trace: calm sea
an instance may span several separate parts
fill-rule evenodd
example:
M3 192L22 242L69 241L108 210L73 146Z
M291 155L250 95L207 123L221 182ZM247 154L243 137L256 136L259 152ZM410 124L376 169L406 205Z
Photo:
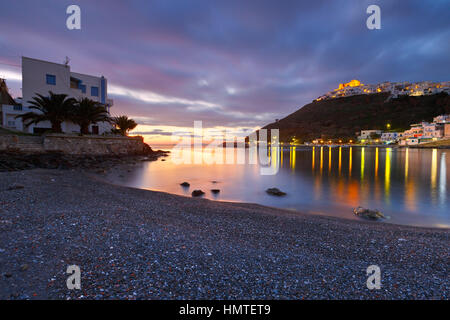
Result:
M185 158L193 161L195 156L206 158L206 163L199 164L189 163L178 164L180 155L175 152L164 161L144 162L125 175L119 176L109 176L118 184L139 188L163 191L188 196L195 189L201 189L206 193L204 197L212 200L248 202L318 214L357 219L352 212L352 207L361 206L379 210L391 218L386 223L446 228L450 227L449 178L447 171L450 155L448 150L429 149L353 147L326 147L302 148L296 147L270 148L269 152L273 168L280 167L276 175L261 175L261 164L249 164L248 148L245 152L245 164L221 164L213 163L211 154L203 152L185 154ZM275 186L288 194L283 197L276 197L266 194L265 189ZM183 188L179 184L186 181L191 184L190 188ZM220 189L220 193L216 196L209 191L213 189ZM236 148L226 151L233 154L236 161Z

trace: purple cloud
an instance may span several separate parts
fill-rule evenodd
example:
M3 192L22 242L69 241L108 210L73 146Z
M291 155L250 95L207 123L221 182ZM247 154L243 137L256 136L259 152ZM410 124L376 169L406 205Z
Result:
M447 13L450 8L449 1L321 1L310 2L290 1L277 2L273 1L129 1L125 2L99 1L17 1L2 5L0 12L0 70L21 70L11 65L19 64L21 55L59 62L66 56L70 56L72 71L107 76L111 94L115 101L113 112L117 114L126 113L152 125L191 126L194 120L203 120L205 126L253 127L265 124L290 113L323 93L336 87L338 83L356 78L365 83L375 83L389 80L394 81L447 80L450 73L450 21ZM65 8L72 3L79 4L82 12L82 30L68 31L65 26ZM382 30L370 31L365 26L366 15L365 10L369 4L379 4L382 12ZM6 79L16 94L20 93L20 82Z

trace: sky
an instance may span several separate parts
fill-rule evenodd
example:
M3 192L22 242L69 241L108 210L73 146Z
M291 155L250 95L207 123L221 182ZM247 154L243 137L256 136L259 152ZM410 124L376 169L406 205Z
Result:
M115 100L111 112L115 115L127 114L140 124L133 132L145 135L147 141L157 144L169 142L173 132L189 132L196 121L201 121L204 128L213 135L228 130L244 134L291 113L324 93L337 88L338 84L355 79L367 84L389 81L448 81L450 74L450 0L386 0L272 1L261 0L233 1L206 0L78 1L72 0L12 1L0 0L0 77L5 78L14 97L21 96L21 55L61 63L69 56L71 71L95 75L104 75L108 80L108 96ZM81 9L81 30L68 30L66 26L66 7L76 3ZM366 25L367 6L377 4L381 10L381 30L369 30Z

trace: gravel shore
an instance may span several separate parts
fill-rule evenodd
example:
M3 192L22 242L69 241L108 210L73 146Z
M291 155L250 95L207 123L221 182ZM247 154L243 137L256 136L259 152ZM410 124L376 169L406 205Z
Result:
M330 217L316 216L250 204L216 202L198 198L189 198L163 193L116 186L105 182L93 174L79 169L73 170L34 169L14 172L0 172L0 299L7 299L125 299L404 299L450 299L449 268L449 230L399 226L377 222L353 221ZM66 286L66 269L68 265L78 265L81 269L81 290L68 290ZM366 268L372 264L381 267L381 290L368 290L366 284Z

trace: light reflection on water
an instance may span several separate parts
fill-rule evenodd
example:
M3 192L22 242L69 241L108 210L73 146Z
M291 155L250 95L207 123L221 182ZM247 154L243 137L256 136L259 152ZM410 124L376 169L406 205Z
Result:
M387 222L412 225L443 227L450 227L450 206L447 200L449 194L446 170L449 161L445 150L433 150L401 148L343 147L327 147L319 146L311 148L290 147L278 148L269 148L268 155L273 166L280 165L279 172L275 175L260 175L259 165L249 163L247 149L246 164L217 164L207 161L210 164L174 164L169 156L166 161L145 162L123 177L110 176L114 182L129 186L162 191L189 196L193 189L201 189L206 192L205 197L214 200L250 202L277 207L293 209L306 212L350 218L355 218L350 210L354 207L361 206L380 210L392 218ZM266 194L265 190L275 186L288 194L284 197L278 198ZM226 149L227 160L230 155L236 159L235 149ZM182 188L179 184L187 180L192 186L188 189ZM220 194L214 196L209 189L221 189ZM207 157L215 157L208 152Z

